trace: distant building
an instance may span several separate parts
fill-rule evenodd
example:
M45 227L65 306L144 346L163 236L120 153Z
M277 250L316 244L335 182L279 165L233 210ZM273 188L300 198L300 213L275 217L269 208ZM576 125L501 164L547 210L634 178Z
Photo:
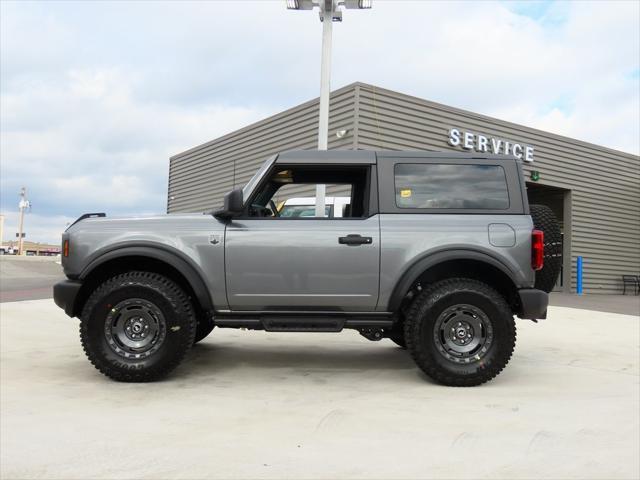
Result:
M24 241L23 246L26 255L49 256L58 255L61 253L61 249L60 245L53 245L49 244ZM10 241L8 242L4 242L0 248L0 254L17 254L18 250L18 241Z

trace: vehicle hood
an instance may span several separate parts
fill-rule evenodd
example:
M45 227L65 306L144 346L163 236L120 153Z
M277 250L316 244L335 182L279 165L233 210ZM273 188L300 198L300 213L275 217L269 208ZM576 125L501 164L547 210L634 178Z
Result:
M129 248L159 249L173 254L192 259L197 263L201 262L201 256L204 252L211 256L211 250L216 247L211 240L223 238L225 225L210 214L169 214L165 215L139 216L124 218L99 217L85 218L70 226L63 235L63 243L68 242L70 254L62 259L62 265L66 275L73 278L78 275L94 260L107 252Z
M137 232L141 233L158 232L174 233L197 230L204 228L213 228L217 230L216 226L223 230L225 225L210 214L185 213L181 214L144 215L127 217L93 217L80 220L68 227L65 233L90 232L98 231L115 233L124 231L129 235L133 235Z

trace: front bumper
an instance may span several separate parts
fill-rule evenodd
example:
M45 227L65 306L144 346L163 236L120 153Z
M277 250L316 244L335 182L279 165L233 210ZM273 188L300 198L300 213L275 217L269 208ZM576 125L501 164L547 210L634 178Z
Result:
M68 316L73 317L75 316L75 307L76 299L82 285L82 283L74 280L64 280L53 285L53 298L56 305L63 309Z
M549 298L547 293L541 290L535 289L522 289L518 291L520 298L521 310L518 314L518 317L525 319L530 319L534 320L539 319L546 319L547 315L548 299Z

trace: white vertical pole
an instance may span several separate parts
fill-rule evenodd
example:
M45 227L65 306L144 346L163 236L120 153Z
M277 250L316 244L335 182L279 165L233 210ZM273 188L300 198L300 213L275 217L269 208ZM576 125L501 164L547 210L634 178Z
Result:
M318 145L318 150L327 150L328 138L329 104L330 86L331 64L332 30L332 12L325 12L323 22L322 50L321 59L321 76L320 95L319 118Z
M319 115L318 146L318 150L327 150L328 146L329 99L330 93L331 58L333 11L333 2L331 2L331 11L322 11L323 21L322 20L323 27L321 63L321 79L320 92ZM325 185L316 185L316 209L315 213L316 217L325 217L325 202L326 190Z
M18 240L18 255L22 255L23 253L24 242L22 234L23 234L24 216L24 212L27 206L26 195L26 188L22 187L20 194L19 211L20 209L19 217Z

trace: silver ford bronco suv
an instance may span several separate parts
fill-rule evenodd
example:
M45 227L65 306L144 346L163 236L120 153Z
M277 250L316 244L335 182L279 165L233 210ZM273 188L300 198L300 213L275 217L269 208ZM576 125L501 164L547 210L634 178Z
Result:
M339 332L345 329L357 329L365 338L375 341L387 338L409 351L418 366L437 383L455 386L474 386L492 379L506 366L514 350L516 335L514 316L533 320L546 318L549 292L555 284L561 264L560 229L548 207L529 205L521 164L515 157L471 153L364 151L292 151L270 157L244 187L227 193L223 208L210 213L110 219L102 213L82 215L62 236L62 263L67 279L54 286L54 300L70 317L79 317L81 343L91 363L101 372L114 380L136 382L159 380L176 367L192 346L217 328L239 328L277 332ZM315 209L289 209L287 215L280 214L286 198L308 196L315 185L325 185L329 194L351 198L339 214L313 215Z

